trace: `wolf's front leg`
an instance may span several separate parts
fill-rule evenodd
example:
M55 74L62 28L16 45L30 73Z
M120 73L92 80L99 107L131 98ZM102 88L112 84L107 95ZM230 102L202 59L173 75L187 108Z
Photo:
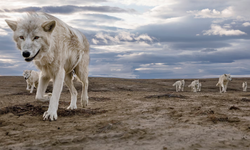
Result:
M65 70L62 68L61 67L56 75L55 79L52 81L54 81L53 85L54 84L53 88L52 97L51 97L48 110L45 113L44 111L43 119L45 120L49 120L54 121L52 120L57 120L57 112L59 103L59 99L62 91L64 79L65 77Z
M26 90L30 91L30 85L27 81L27 86Z
M33 88L34 90L35 83L33 83L30 90L30 93L33 93Z
M48 101L50 100L50 96L46 95L44 95L47 87L50 80L50 77L45 74L42 72L41 73L39 77L39 82L36 95L36 100L41 101L43 102Z

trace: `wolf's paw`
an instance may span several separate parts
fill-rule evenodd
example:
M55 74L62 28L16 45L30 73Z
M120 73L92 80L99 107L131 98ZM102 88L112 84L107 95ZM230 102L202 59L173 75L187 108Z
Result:
M71 109L72 110L77 109L77 106L75 105L70 104L67 108L68 110Z
M30 89L26 88L27 91L30 91Z
M42 97L36 98L36 100L43 102L51 101L50 100L50 99L52 95L51 93L47 93L49 94L46 94Z
M44 112L43 116L43 120L48 120L52 121L57 120L57 112L56 111L52 111L48 110L49 111Z
M80 102L82 103L81 104L82 108L86 108L88 104L88 100L84 100Z

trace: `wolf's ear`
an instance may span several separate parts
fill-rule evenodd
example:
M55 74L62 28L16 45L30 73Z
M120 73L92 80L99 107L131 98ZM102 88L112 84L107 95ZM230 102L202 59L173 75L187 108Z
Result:
M43 23L41 27L42 27L45 32L52 32L56 25L56 21L47 21Z
M17 26L17 22L16 21L8 20L7 19L5 20L9 27L14 31L16 30Z
M227 74L224 74L224 76L227 76Z

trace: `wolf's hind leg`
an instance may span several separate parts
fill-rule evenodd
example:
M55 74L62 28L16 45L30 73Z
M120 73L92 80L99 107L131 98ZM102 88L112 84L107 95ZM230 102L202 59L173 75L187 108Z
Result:
M77 92L74 86L72 78L73 78L73 74L71 73L67 74L65 76L65 83L69 89L71 94L71 102L69 106L66 108L69 109L74 110L72 109L77 109Z
M77 75L79 80L81 81L82 85L81 103L81 106L84 107L82 108L87 107L88 103L88 68L83 66L85 64L81 64L81 66L79 63L75 69L76 75Z

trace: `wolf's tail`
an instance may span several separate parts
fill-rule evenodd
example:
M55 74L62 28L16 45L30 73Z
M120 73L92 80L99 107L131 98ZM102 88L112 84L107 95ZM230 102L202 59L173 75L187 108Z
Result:
M190 87L191 87L191 83L190 85L187 86Z
M216 85L217 87L219 85L219 81Z
M176 86L176 83L174 83L173 86Z

